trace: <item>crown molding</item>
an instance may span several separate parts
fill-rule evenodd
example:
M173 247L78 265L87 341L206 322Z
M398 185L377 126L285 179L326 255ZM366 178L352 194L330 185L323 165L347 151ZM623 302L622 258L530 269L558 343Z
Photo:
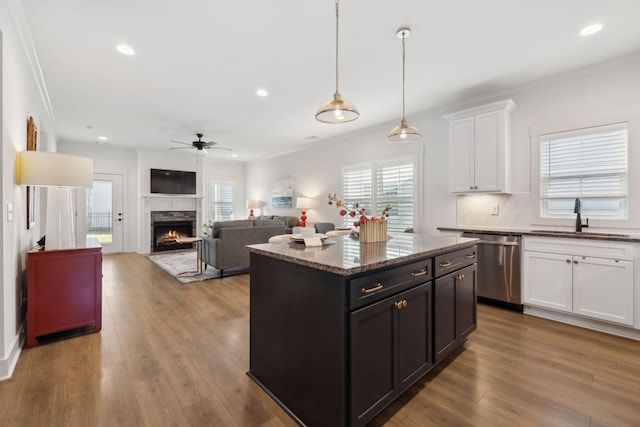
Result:
M23 8L21 0L5 0L17 35L20 40L22 46L42 101L45 110L50 119L54 120L54 115L52 106L39 61Z

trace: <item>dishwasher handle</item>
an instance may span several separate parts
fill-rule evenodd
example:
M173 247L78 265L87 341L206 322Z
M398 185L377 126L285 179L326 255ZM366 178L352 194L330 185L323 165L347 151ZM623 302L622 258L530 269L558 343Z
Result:
M519 242L504 242L496 241L478 240L478 241L474 243L488 245L505 246L519 246Z

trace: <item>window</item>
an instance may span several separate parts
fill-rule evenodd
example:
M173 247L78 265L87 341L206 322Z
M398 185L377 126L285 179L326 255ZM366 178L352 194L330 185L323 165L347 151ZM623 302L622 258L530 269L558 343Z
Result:
M416 182L416 169L415 160L409 159L405 159L390 162L344 167L342 174L342 200L348 203L357 203L366 209L367 216L378 216L387 204L391 207L387 225L388 231L403 231L414 226L414 206ZM352 225L353 221L349 216L343 219L344 225Z
M598 218L627 219L627 141L628 137L627 124L623 123L540 136L540 192L541 216L550 218L574 215L575 198L580 198L582 203L582 214Z
M209 199L210 203L209 208L209 221L216 221L229 220L233 219L234 198L233 195L233 183L214 180L209 180Z

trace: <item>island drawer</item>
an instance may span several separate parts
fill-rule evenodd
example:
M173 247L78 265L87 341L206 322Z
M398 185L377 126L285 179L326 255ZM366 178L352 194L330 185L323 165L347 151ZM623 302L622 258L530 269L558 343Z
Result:
M457 270L477 262L477 253L476 246L470 247L440 255L435 258L434 268L435 272L435 277L439 277L448 274L449 272Z
M419 261L399 266L353 279L349 282L350 302L350 308L355 309L370 304L424 282L432 279L432 258L426 258Z

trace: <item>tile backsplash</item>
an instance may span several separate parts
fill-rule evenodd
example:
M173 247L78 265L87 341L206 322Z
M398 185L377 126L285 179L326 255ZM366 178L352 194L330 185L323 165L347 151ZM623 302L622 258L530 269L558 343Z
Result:
M525 227L529 226L531 209L530 204L530 193L519 193L515 194L466 195L457 197L457 226L487 226L510 227Z

